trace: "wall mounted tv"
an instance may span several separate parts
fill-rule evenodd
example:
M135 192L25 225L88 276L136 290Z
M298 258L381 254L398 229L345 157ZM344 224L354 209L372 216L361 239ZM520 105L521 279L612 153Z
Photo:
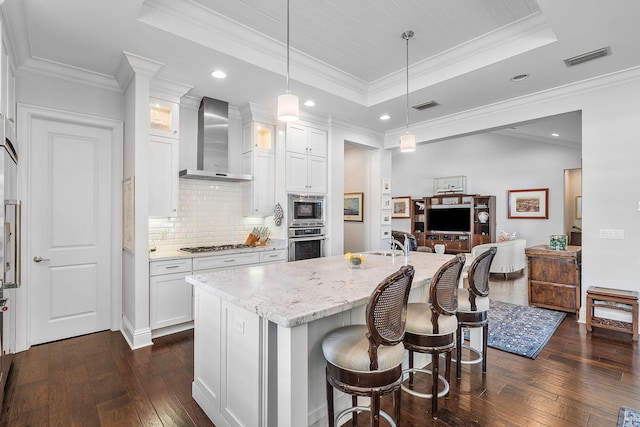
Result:
M431 208L427 210L427 225L428 231L435 232L469 232L471 227L471 207L447 207L443 206L436 208Z

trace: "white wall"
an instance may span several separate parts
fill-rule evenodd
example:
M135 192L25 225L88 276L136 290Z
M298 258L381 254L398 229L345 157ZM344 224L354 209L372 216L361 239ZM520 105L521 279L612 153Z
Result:
M392 161L392 195L418 198L433 195L433 178L462 175L467 177L467 194L496 195L496 228L498 232L503 229L527 240L527 245L548 244L550 234L564 234L564 170L580 166L580 150L492 133L486 133L421 145L413 153L402 153L395 149ZM508 219L508 189L529 189L549 187L549 219ZM392 219L392 228L410 232L410 219Z
M344 151L344 193L363 193L363 201L372 196L369 190L369 161L368 150L357 148L352 148ZM362 222L344 221L344 252L360 252L366 250L366 242L368 235L367 228L371 220L371 212L366 212Z

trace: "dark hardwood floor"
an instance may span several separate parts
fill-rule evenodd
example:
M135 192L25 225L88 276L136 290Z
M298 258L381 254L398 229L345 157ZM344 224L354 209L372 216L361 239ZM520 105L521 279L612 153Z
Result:
M193 377L193 333L185 332L156 339L154 346L131 351L119 332L107 331L38 346L17 355L9 381L5 405L0 421L0 426L213 426L191 397L191 384ZM402 393L402 415L400 426L615 426L620 405L640 409L640 360L638 346L625 334L597 329L588 336L583 324L578 324L574 316L568 315L538 358L533 360L488 348L488 373L483 378L479 365L464 365L461 382L453 379L449 396L441 400L438 420L430 418L430 401ZM495 278L491 280L491 298L526 305L526 275L516 275L507 279ZM359 426L368 426L367 413L359 417ZM430 378L417 376L416 385L426 384ZM382 408L389 408L391 401L385 396Z

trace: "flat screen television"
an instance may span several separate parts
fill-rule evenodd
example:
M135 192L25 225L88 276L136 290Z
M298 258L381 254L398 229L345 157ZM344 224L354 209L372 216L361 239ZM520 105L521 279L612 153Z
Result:
M427 210L427 227L430 232L469 232L471 225L471 208L463 207L446 207L442 208L431 208Z

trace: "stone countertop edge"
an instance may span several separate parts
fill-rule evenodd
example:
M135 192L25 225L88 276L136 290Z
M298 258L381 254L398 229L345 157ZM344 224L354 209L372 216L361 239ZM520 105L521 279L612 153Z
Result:
M288 247L284 244L275 244L273 245L257 246L253 248L233 249L229 250L206 252L196 253L192 253L176 250L159 250L149 253L149 261L161 261L178 259L189 258L229 255L243 253L261 252L286 249Z
M290 328L354 308L366 304L371 293L381 281L404 265L404 257L398 256L394 265L390 256L367 254L365 269L349 269L346 264L342 255L285 263L255 266L187 276L186 281L194 286L281 326ZM412 252L408 263L414 266L415 273L412 289L429 285L434 274L441 265L453 257L453 255Z

